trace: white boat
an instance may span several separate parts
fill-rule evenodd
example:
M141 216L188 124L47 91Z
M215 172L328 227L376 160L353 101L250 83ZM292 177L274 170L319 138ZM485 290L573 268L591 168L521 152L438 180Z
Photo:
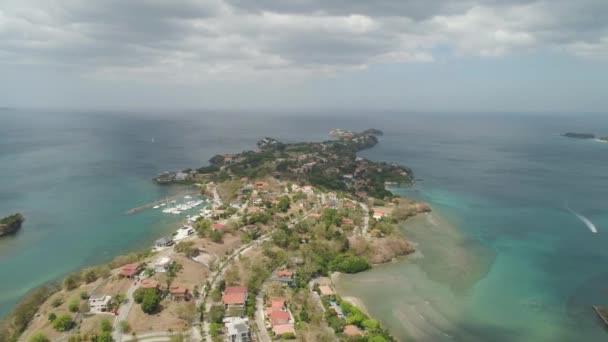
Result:
M156 205L152 208L154 209L158 209L159 207L159 205Z

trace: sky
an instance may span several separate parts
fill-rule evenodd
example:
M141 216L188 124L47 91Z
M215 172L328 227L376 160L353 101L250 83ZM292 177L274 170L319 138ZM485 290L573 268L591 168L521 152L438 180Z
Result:
M606 112L608 102L608 0L598 0L211 0L0 0L0 107L104 108L265 109L392 109L412 111L540 112Z

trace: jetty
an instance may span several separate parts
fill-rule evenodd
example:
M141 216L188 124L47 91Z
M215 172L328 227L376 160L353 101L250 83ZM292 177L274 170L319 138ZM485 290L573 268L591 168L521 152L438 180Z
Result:
M183 193L181 194L172 196L150 203L130 209L127 212L128 215L134 214L144 210L152 208L157 205L160 205L164 203L182 198L185 196L197 195L201 194L197 191L193 192Z
M605 308L598 306L594 305L593 308L596 313L599 317L604 323L604 324L608 326L608 310Z

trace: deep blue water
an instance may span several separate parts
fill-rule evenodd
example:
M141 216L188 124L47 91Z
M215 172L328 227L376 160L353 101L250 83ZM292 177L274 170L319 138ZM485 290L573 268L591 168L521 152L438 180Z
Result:
M156 238L173 229L175 222L152 211L127 217L124 213L127 209L162 197L177 190L153 185L149 179L161 171L202 165L216 153L253 149L257 140L266 135L289 141L326 139L328 130L338 127L351 129L378 128L386 132L378 146L361 154L374 159L400 162L413 168L419 180L413 194L443 209L457 224L465 235L493 251L495 258L488 274L476 284L468 295L467 316L471 319L483 314L498 338L513 336L512 329L538 340L569 340L558 328L551 334L541 335L534 329L556 325L575 332L588 341L608 337L589 311L589 303L608 303L608 210L604 209L608 198L608 144L560 137L566 130L608 134L608 117L600 115L446 114L417 114L388 112L332 113L215 113L209 112L119 113L25 110L0 112L0 215L21 211L28 219L19 235L0 241L0 313L6 314L20 296L33 287L84 266L109 260L115 255L146 246ZM585 215L598 226L599 233L593 234L566 207ZM524 315L529 308L518 303L531 301L547 315Z

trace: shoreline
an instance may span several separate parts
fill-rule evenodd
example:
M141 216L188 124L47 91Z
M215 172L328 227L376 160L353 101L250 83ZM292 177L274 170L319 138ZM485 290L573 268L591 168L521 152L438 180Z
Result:
M404 222L401 229L405 237L416 245L416 252L408 258L399 258L395 261L376 266L365 272L350 275L342 274L332 275L332 280L342 298L351 300L386 327L397 340L429 340L438 341L449 340L456 336L462 337L466 340L476 341L476 337L463 330L458 323L459 312L464 309L464 299L468 290L487 275L494 258L482 249L473 248L468 244L463 244L466 240L462 232L433 207L433 212L416 216ZM392 292L396 297L389 299L381 294L399 288L399 292Z

